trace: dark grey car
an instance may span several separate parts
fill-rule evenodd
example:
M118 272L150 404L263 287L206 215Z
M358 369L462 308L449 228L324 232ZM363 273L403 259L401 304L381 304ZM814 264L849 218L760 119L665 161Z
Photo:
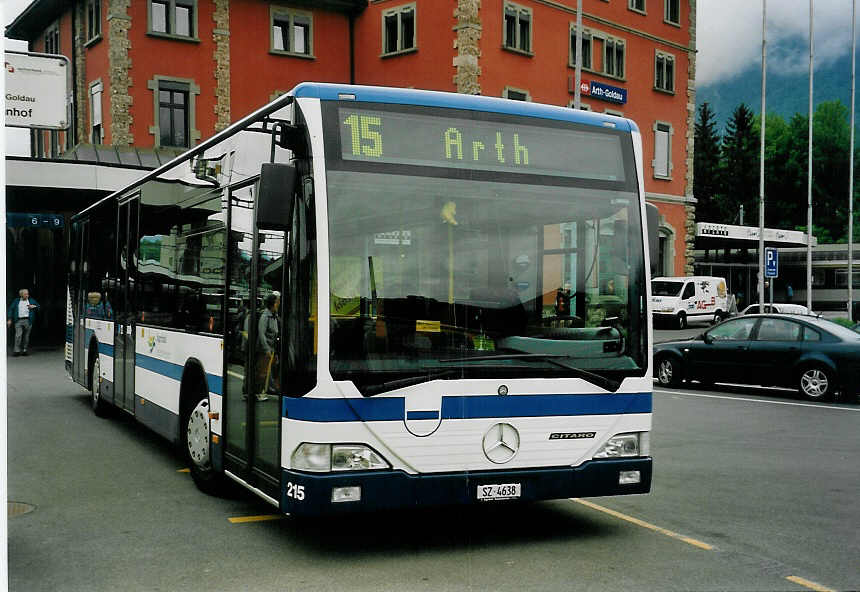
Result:
M828 320L814 317L782 314L758 314L732 318L691 339L654 344L654 374L661 386L674 387L684 380L695 380L708 386L714 382L797 388L802 395L812 400L830 400L840 393L846 398L856 396L860 380L860 334Z

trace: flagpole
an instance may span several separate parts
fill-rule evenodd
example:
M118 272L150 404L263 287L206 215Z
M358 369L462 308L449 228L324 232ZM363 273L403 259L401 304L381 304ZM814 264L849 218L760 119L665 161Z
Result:
M853 209L854 173L855 95L856 56L856 29L855 25L856 13L856 0L852 0L852 48L851 52L852 58L851 83L851 109L849 167L849 205L848 228L848 318L853 322Z
M813 24L814 0L810 0L809 19L809 104L808 127L808 180L807 203L807 267L806 271L807 277L807 308L812 311L812 186L812 164L813 156L812 152L813 142L813 70L814 48L814 35Z
M765 184L765 139L766 117L766 0L762 0L762 61L761 84L761 119L760 142L760 173L759 196L759 220L758 277L759 313L764 311L761 305L765 302L764 287L764 206Z
M576 30L575 37L575 49L574 53L575 65L575 80L574 103L574 108L578 110L581 108L581 91L580 87L581 83L582 53L582 0L577 0Z

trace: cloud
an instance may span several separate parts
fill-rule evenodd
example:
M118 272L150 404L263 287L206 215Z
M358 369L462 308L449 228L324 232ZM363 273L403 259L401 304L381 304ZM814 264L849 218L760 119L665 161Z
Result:
M700 0L697 4L697 84L702 86L727 80L750 68L761 69L762 1L736 0ZM767 72L793 73L808 70L809 0L770 0L767 4ZM816 0L814 7L814 67L822 66L850 53L851 41L851 0Z

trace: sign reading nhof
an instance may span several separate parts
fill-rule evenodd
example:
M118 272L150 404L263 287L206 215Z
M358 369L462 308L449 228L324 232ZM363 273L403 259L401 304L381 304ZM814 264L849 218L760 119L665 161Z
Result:
M69 126L68 105L70 73L69 59L64 56L5 51L5 119L7 127L66 130Z

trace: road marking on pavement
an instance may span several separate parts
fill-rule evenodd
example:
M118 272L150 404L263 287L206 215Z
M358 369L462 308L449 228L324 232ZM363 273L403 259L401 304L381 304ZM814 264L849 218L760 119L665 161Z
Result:
M256 516L232 517L228 518L228 521L235 524L240 523L245 523L267 521L278 520L282 516L278 515L258 515Z
M805 587L811 590L818 592L835 592L835 590L797 576L789 576L785 579L794 583Z
M585 506L602 512L640 526L679 540L704 550L714 550L713 546L703 542L652 524L614 510L607 508L586 500L575 498L570 498L570 500Z
M711 395L674 390L653 389L655 393L688 396L693 397L723 399L752 402L767 404L809 407L821 409L860 412L860 408L856 408L807 403L800 403L741 397L715 395Z
M177 470L177 472L184 473L190 473L190 468L185 468Z

